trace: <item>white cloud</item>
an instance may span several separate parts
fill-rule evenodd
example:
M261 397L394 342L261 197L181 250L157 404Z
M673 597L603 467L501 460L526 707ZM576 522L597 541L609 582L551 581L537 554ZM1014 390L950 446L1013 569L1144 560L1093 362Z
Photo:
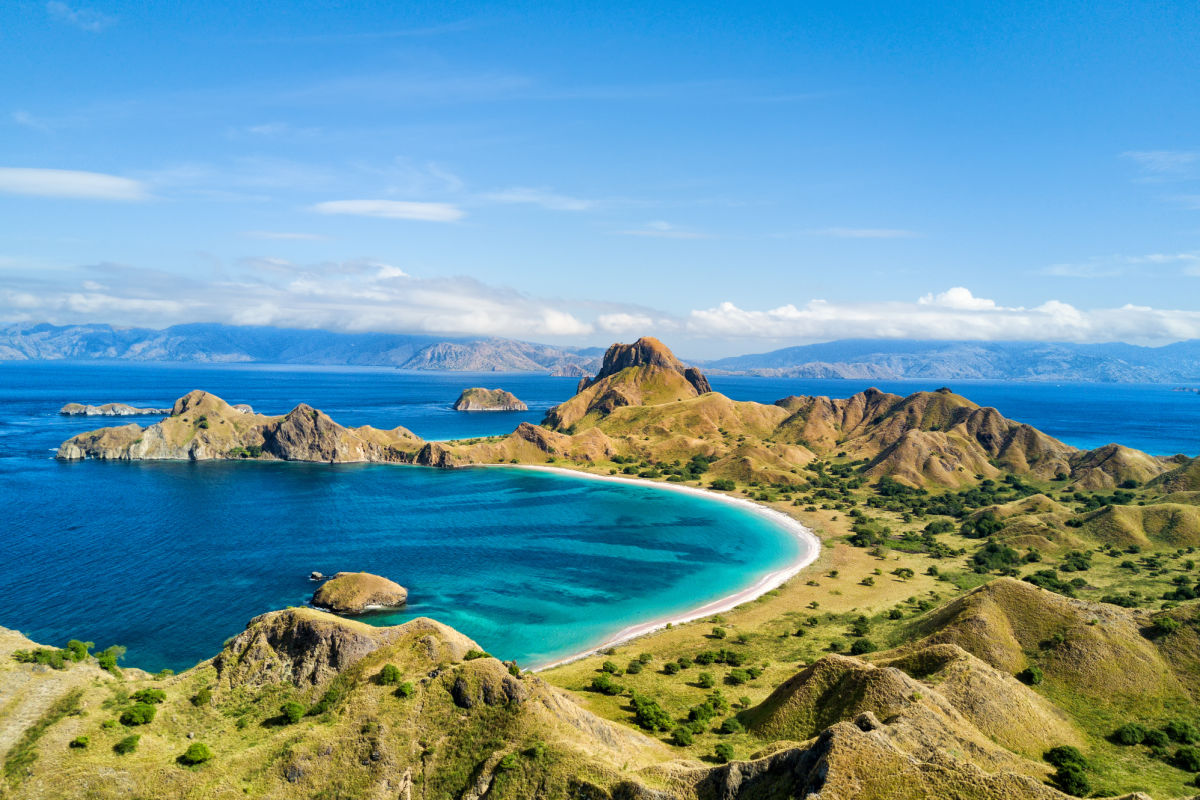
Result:
M49 197L118 200L140 200L149 197L144 184L132 179L100 173L68 170L29 168L0 167L0 193Z
M953 287L948 290L935 295L930 293L918 298L918 305L933 306L961 310L992 310L997 308L996 303L990 299L976 298L966 287Z
M1196 269L1200 264L1200 251L1171 253L1152 253L1134 256L1118 255L1103 257L1096 257L1083 262L1054 264L1042 270L1042 274L1058 277L1083 278L1099 278L1114 277L1133 272L1145 272L1147 267L1179 266L1182 272L1189 275L1194 274Z
M820 235L841 238L864 239L883 239L914 238L918 236L916 232L904 229L886 228L864 228L833 227L808 231L812 235Z
M58 0L52 0L46 3L46 9L52 18L93 33L101 31L115 22L116 18L91 9L83 8L73 8L66 3Z
M464 212L456 206L447 203L382 200L345 200L321 202L312 206L311 210L321 214L348 215L395 219L444 222L457 221L465 216Z
M588 304L547 300L467 278L419 278L394 265L367 259L302 266L276 257L240 259L225 279L205 281L168 272L105 264L10 282L0 292L0 319L65 323L106 321L122 325L164 326L182 322L199 321L356 331L403 332L531 338L584 337L597 329L575 310Z
M619 235L674 239L698 239L711 238L706 234L682 229L665 221L653 221L646 224L643 228L617 231Z
M50 126L29 112L22 110L17 110L11 113L11 120L18 125L34 130L45 133L51 130Z
M1118 308L1084 310L1054 299L1032 308L1002 306L986 298L978 298L965 289L958 287L945 292L925 295L915 302L835 303L815 299L800 307L789 304L766 310L744 310L727 301L713 308L691 311L686 330L695 336L821 341L849 338L899 338L977 340L1033 340L1090 342L1113 341L1159 343L1200 337L1200 312L1126 305Z
M485 194L484 198L495 202L507 204L526 204L537 205L549 210L572 211L588 210L595 204L591 201L559 194L544 188L520 187L513 187L501 191Z
M244 231L241 235L245 237L253 239L274 240L290 240L313 241L322 240L327 238L317 234L297 232L253 231Z
M1162 175L1170 175L1190 172L1193 166L1200 164L1200 152L1194 151L1168 150L1149 150L1145 151L1129 151L1122 153L1122 156L1133 161L1146 172Z
M598 315L596 319L596 326L603 331L616 334L645 331L655 327L655 320L648 315L639 313L616 312Z

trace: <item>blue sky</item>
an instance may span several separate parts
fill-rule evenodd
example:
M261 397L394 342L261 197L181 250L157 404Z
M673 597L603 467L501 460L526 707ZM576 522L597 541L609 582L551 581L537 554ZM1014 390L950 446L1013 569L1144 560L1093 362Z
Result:
M660 3L224 3L182 4L9 0L0 14L0 320L160 325L191 321L508 336L569 344L600 344L651 332L695 356L720 355L850 336L1160 342L1200 336L1200 5L1193 3Z

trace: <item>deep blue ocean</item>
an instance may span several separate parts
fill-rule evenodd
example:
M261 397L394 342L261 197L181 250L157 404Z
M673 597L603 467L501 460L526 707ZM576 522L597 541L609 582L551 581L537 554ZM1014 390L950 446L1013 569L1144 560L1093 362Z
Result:
M796 558L800 544L764 518L716 501L656 489L506 468L446 471L390 465L324 465L269 463L59 463L52 458L55 447L74 433L130 419L60 417L56 410L67 401L165 406L191 389L202 388L265 413L283 413L301 401L322 409L344 425L405 426L429 440L505 433L571 395L577 380L542 376L403 372L386 369L0 362L0 624L52 645L76 638L129 647L125 663L147 669L185 668L210 655L257 613L306 602L314 588L309 571L366 570L390 577L410 588L410 603L403 613L372 616L367 621L386 625L424 614L456 627L499 656L534 665L583 649L634 623L678 613L742 588ZM957 382L951 388L1082 448L1116 441L1159 454L1200 453L1200 396L1164 387ZM869 382L716 377L713 387L737 399L771 401L790 394L850 395ZM508 389L530 404L528 413L459 413L449 408L461 389L475 385ZM877 382L878 388L905 393L940 383Z

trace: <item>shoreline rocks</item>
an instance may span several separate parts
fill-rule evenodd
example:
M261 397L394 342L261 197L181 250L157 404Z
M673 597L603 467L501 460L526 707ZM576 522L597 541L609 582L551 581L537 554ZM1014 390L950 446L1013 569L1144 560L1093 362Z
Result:
M478 387L472 387L463 391L453 406L454 410L461 411L528 411L528 406L511 393L501 389L489 389Z
M66 404L60 408L59 414L66 416L133 416L154 415L165 416L171 413L171 408L136 407L121 403L110 403L99 405L90 405L71 402Z
M406 604L408 591L404 587L384 577L364 572L339 572L319 587L312 597L312 605L339 614L357 615L369 610L399 608Z

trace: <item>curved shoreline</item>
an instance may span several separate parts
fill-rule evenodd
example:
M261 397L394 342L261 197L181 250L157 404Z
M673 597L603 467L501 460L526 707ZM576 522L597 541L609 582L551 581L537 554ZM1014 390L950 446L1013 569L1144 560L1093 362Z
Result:
M699 496L737 506L774 522L802 544L801 555L793 563L762 576L753 585L679 614L635 624L622 629L596 646L547 663L530 667L531 671L540 672L578 660L667 627L694 621L713 614L724 612L751 601L782 585L814 562L820 556L821 546L819 538L806 526L787 514L744 498L734 497L703 488L617 475L600 475L570 468L536 465L504 464L476 464L464 466L460 469L501 467L549 472L604 481L654 487Z

